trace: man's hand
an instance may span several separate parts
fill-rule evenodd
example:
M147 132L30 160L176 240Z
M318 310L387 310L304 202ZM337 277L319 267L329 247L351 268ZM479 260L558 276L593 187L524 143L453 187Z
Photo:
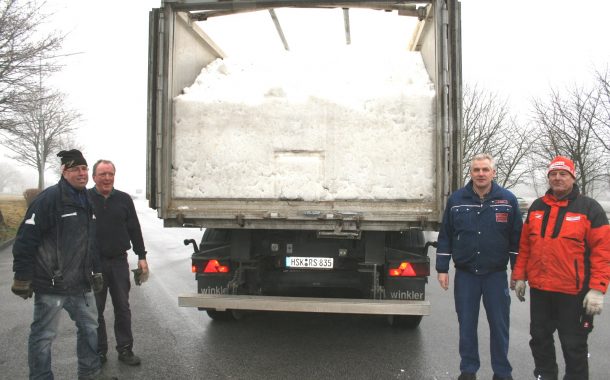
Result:
M438 280L441 287L445 290L447 290L449 286L449 277L448 273L438 273Z
M93 273L90 280L91 282L91 286L94 293L98 293L103 290L104 285L103 274L101 273Z
M524 302L525 298L526 284L524 280L516 280L515 283L514 289L516 294L519 301Z
M138 260L138 269L131 270L134 274L134 281L137 286L139 286L143 283L147 281L149 276L149 271L147 261L144 259L140 259L142 260Z
M601 314L603 307L603 299L604 295L601 291L594 289L590 289L587 293L585 297L583 302L583 306L585 309L586 314L590 315Z
M14 279L13 285L11 287L11 291L16 295L24 299L25 300L32 297L33 293L33 289L31 283L31 281L27 280L20 280Z
M142 260L138 260L138 268L141 269L142 273L140 277L141 283L143 283L147 281L149 276L149 270L148 265L146 259L140 259Z

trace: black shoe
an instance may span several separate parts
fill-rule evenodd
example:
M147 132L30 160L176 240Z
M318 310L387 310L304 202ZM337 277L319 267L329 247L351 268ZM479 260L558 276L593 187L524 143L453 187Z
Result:
M493 380L513 380L512 376L505 377L501 377L495 374L493 375Z
M99 353L99 355L100 361L102 365L106 363L107 361L107 357L106 353Z
M135 366L140 365L141 361L139 357L134 354L131 349L125 349L127 350L120 351L118 355L118 357L119 361L123 362L128 365L133 366Z
M462 372L458 378L458 380L476 380L476 375L477 374L473 373Z
M534 375L536 378L536 380L558 380L558 374L542 374L538 373L538 369L534 370Z
M104 375L100 373L98 373L94 375L84 376L79 376L78 379L81 380L118 380L118 378L117 377L109 376Z

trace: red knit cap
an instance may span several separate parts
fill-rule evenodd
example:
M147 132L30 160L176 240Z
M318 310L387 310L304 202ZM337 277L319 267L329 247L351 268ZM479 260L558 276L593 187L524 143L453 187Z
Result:
M572 160L562 156L556 156L551 162L548 167L547 172L547 177L551 171L558 170L564 170L570 173L573 178L575 178L575 166Z

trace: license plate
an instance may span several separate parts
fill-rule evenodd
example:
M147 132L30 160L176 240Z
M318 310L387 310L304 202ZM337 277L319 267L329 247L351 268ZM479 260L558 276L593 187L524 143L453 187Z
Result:
M313 257L286 257L286 267L291 268L299 268L322 269L333 269L333 258Z

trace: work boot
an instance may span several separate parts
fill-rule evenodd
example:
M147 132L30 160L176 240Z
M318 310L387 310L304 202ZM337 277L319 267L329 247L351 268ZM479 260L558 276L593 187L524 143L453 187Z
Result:
M120 351L118 355L118 357L119 361L123 362L128 365L133 366L135 366L140 365L141 361L139 357L134 354L131 349L125 349L121 351Z
M539 371L535 370L534 372L534 376L536 376L536 380L558 380L558 375L556 374L544 374L536 373Z
M473 373L462 372L458 378L458 380L476 380L476 375L477 374Z

